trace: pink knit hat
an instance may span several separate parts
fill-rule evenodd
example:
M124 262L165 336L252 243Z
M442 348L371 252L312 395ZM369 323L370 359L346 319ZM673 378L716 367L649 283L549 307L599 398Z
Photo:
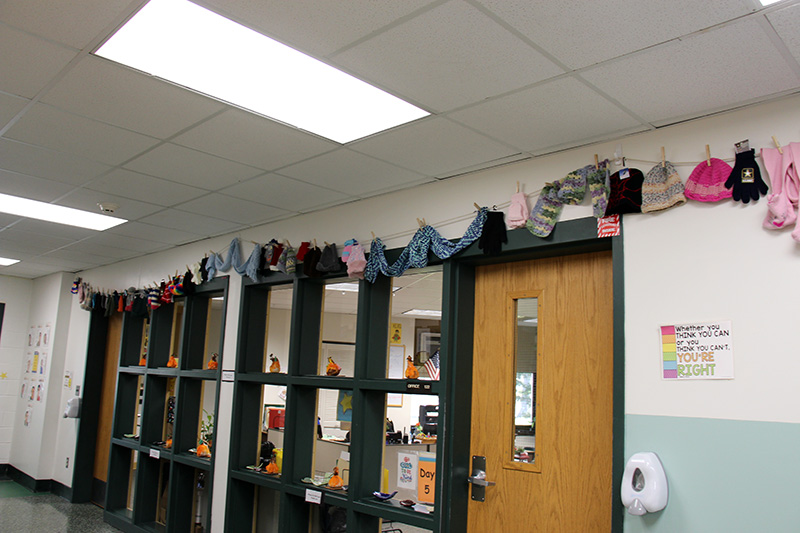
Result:
M697 165L689 177L686 184L684 193L687 198L697 201L706 202L715 202L732 197L732 190L725 188L724 184L733 169L725 161L715 158L710 158L711 165L704 161Z

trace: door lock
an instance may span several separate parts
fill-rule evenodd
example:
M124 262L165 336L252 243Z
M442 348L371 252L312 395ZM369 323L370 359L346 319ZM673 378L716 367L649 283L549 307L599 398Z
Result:
M472 475L467 478L467 482L472 485L471 492L471 499L477 501L485 502L485 490L487 486L493 486L497 483L486 480L486 458L483 456L472 456Z

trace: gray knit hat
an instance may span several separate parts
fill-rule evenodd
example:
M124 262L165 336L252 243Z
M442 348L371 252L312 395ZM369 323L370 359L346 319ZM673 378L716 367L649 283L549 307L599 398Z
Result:
M655 212L685 203L684 186L674 166L669 161L655 165L645 176L642 187L642 213Z

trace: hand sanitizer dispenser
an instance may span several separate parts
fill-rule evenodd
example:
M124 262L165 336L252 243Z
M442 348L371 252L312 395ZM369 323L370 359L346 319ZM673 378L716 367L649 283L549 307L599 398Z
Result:
M627 462L623 476L621 490L621 501L630 514L641 516L649 512L656 512L665 508L668 501L668 487L667 478L661 462L657 454L653 452L641 452L633 455Z
M80 414L80 407L81 401L80 397L76 396L69 399L65 410L63 416L65 418L79 418Z

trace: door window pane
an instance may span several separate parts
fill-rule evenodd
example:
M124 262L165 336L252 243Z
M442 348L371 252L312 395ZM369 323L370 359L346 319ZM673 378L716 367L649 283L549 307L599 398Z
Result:
M323 298L322 331L318 369L320 375L347 377L353 377L356 333L356 321L358 309L359 283L344 277L326 284Z
M537 362L538 342L538 298L522 298L515 300L515 357L514 392L515 402L513 428L514 426L514 443L513 458L514 462L535 463Z
M287 373L292 305L294 292L292 284L271 286L267 319L267 331L262 372Z
M311 477L315 482L326 488L339 489L349 484L349 456L351 435L350 431L353 419L352 398L352 391L332 389L319 389L317 399L318 403L317 414L317 432L315 441L313 470ZM335 468L338 472L339 480L330 481Z

